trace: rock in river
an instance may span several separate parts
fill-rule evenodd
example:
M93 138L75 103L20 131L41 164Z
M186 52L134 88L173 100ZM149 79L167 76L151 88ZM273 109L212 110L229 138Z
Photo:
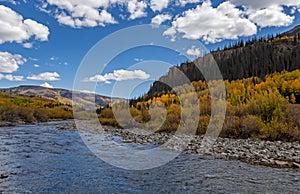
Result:
M0 175L0 178L3 179L8 178L9 175L6 173L4 173Z

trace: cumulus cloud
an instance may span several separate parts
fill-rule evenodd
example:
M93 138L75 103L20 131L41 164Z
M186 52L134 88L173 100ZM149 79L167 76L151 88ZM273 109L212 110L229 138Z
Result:
M277 6L271 6L273 7L262 9L257 11L253 11L253 13L250 12L249 17L250 20L254 22L258 25L262 27L277 26L287 26L291 24L294 20L295 17L294 16L290 16L284 13L283 11L283 7Z
M57 9L53 12L55 13L55 17L59 23L65 25L70 26L74 28L88 27L105 26L108 24L116 24L118 23L112 15L112 14L108 12L108 8L115 5L125 6L130 14L129 19L131 20L142 17L147 16L147 12L145 11L148 6L145 0L87 0L89 1L83 0L63 0L65 1L57 0L47 0L47 4L43 6L43 9L47 9L48 5L55 6Z
M28 76L27 79L31 80L46 81L55 81L60 80L60 75L56 72L43 72L45 73L41 73L37 75Z
M9 74L4 76L6 77L5 78L10 81L23 81L24 76L16 76Z
M261 9L274 6L279 6L277 5L283 6L294 7L292 6L300 7L300 2L295 0L258 0L250 0L252 1L246 0L231 0L229 1L238 6L243 6L248 9L258 10Z
M221 41L225 39L236 39L243 36L250 36L256 34L258 27L287 26L291 24L295 19L295 15L300 9L300 1L296 0L226 0L217 5L212 6L211 0L117 0L44 0L41 6L42 10L51 11L59 23L65 25L75 28L88 27L105 26L109 24L117 24L118 22L110 12L111 8L119 7L122 12L115 15L123 20L132 20L147 16L150 9L155 12L161 12L168 7L168 14L159 14L152 18L151 24L161 24L167 20L171 20L174 10L187 10L176 16L171 27L165 33L165 35L170 35L174 42L175 35L181 33L185 38L192 39L201 39L208 43L213 43ZM185 8L176 9L177 5ZM36 38L44 39L41 37L36 35ZM24 25L30 23L23 21ZM196 4L191 6L187 6L189 4ZM32 32L36 31L30 28Z
M75 0L63 0L65 1L57 0L46 0L49 4L57 7L59 11L56 11L55 17L60 24L67 25L76 28L87 27L104 26L107 24L115 24L117 23L111 14L107 12L105 8L114 0L93 1L91 0L88 1L82 0L73 1ZM99 11L100 7L103 10ZM47 6L44 5L45 10Z
M134 19L143 17L147 16L147 12L144 10L147 8L147 4L143 1L131 0L129 0L127 6L128 6L128 10L130 14L131 14L129 18L130 20L134 20Z
M84 82L99 82L112 83L109 81L121 81L137 79L145 80L149 78L151 76L145 72L141 70L135 70L131 71L127 70L120 69L122 70L114 70L114 72L103 75L96 75L92 77L88 78L85 79Z
M73 13L72 16L68 15L64 12L60 14L57 14L56 17L59 23L70 26L75 28L88 27L104 26L109 23L110 24L115 24L117 23L114 19L112 15L105 10L104 10L99 13L93 13L96 15L92 15L91 11L87 11L90 10L85 8L83 9ZM91 13L89 14L86 13Z
M188 49L186 53L187 55L199 57L201 53L200 49L195 47L194 45L192 48Z
M153 18L152 19L151 23L153 24L160 25L164 22L172 19L172 16L168 14L160 14L158 15L157 15Z
M37 67L41 67L37 64L34 64L34 67L39 68Z
M48 27L35 21L30 19L25 19L24 21L23 17L11 9L3 5L0 5L0 26L1 24L0 33L0 44L2 44L6 42L13 42L22 43L27 40L28 40L32 37L39 41L47 41L50 33Z
M0 80L5 79L9 81L23 81L24 77L25 76L15 76L11 74L3 75L5 74L0 74Z
M45 83L40 85L42 87L49 88L53 88L53 86L46 82Z
M168 7L170 0L151 0L150 6L153 11L162 11L163 9Z
M19 66L20 65L24 64L27 60L20 55L18 54L13 54L6 52L0 52L0 72L5 73L12 73L18 70Z
M245 14L248 15L249 19L257 24L258 26L262 27L266 27L277 26L275 27L284 26L288 26L294 21L295 17L290 15L286 14L284 10L284 6L294 9L300 8L300 1L294 0L262 0L264 1L258 0L229 0L235 5L244 7L245 11Z
M174 38L177 33L182 33L184 38L193 39L203 39L207 43L213 43L221 41L224 39L236 39L240 36L248 36L253 35L257 33L257 29L256 25L247 19L243 17L243 12L237 8L229 2L225 2L221 4L216 8L212 7L211 2L205 2L201 5L198 5L196 8L185 11L182 16L177 17L172 23L172 27L165 31L163 35L168 35Z

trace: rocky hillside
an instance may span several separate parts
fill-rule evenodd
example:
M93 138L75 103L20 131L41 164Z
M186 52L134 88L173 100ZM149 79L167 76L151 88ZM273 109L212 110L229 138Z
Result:
M294 36L299 35L300 31L300 25L298 26L297 26L290 30L282 34L285 36Z
M170 87L162 83L168 83L173 86L180 85L183 81L175 75L179 74L175 72L179 70L182 72L192 81L204 80L203 76L196 66L200 67L209 73L213 79L214 72L211 72L211 64L217 63L224 79L229 80L236 80L255 76L261 78L271 73L285 71L283 70L290 71L300 69L300 26L298 26L293 29L276 37L271 37L268 39L256 39L243 43L238 44L220 51L215 51L208 55L193 62L188 63L184 63L177 67L172 67L166 76L161 77L158 81L155 82L148 93L151 96L156 95L161 92L170 90Z
M112 98L99 95L96 94L94 98L94 94L81 92L74 92L69 90L61 89L56 89L48 88L37 86L20 86L14 88L0 89L0 91L10 94L24 95L27 96L37 96L42 97L60 102L61 103L68 104L72 104L72 95L74 94L76 97L76 102L82 104L94 104L94 99L97 106L105 106L111 103ZM117 99L112 99L115 100L119 100Z

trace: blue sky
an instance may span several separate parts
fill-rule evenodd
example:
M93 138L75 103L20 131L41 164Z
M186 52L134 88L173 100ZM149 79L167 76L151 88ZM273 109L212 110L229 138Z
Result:
M150 24L156 27L162 24L166 26L162 32L162 37L167 37L171 42L182 38L201 43L210 51L241 39L245 40L255 36L263 36L280 33L290 29L300 24L299 10L300 2L292 0L266 0L262 1L254 0L250 1L244 0L220 0L212 1L190 0L60 0L0 0L0 88L22 85L41 85L49 87L72 89L76 73L89 50L101 40L120 30L137 25ZM85 82L95 83L97 93L110 96L116 82L136 81L144 83L130 94L135 96L147 91L151 83L150 78L155 79L162 75L166 74L169 66L176 65L191 59L182 54L177 53L172 50L153 45L130 49L117 56L107 64L98 64L104 67L99 71L95 71L93 75L86 77ZM195 47L186 48L187 56L197 57L202 53ZM141 32L141 34L133 34L128 40L134 42L137 36L149 36ZM94 90L88 87L80 90ZM156 72L150 71L157 68ZM122 36L119 43L122 44ZM99 58L103 57L99 53ZM120 92L119 96L123 96Z

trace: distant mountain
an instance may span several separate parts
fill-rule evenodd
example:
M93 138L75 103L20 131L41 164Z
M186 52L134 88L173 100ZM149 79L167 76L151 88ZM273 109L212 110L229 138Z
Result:
M297 26L290 30L282 34L285 36L295 36L300 34L300 25Z
M93 105L94 103L98 106L105 106L111 103L112 100L117 101L122 99L115 98L111 99L110 97L103 96L95 94L82 92L72 91L64 89L57 89L47 88L39 86L19 86L19 87L0 89L0 91L11 94L23 95L28 96L34 96L43 97L48 99L52 99L59 102L67 104L72 104L72 97L73 93L76 98L76 103L79 104L88 104ZM95 98L95 103L94 101Z
M255 77L263 78L267 75L275 72L288 71L292 71L300 68L300 36L294 36L300 34L300 26L298 26L293 29L276 37L273 37L269 39L255 39L245 43L241 42L232 47L221 50L215 51L210 54L191 62L184 63L177 67L171 67L167 75L163 76L153 84L148 93L149 97L158 95L171 89L168 85L176 86L181 85L182 81L181 80L176 72L180 71L191 81L204 80L204 77L197 67L201 67L204 71L209 73L212 78L214 77L214 72L212 72L211 64L216 62L225 80L234 80L252 77L257 76ZM163 83L170 83L167 85Z

